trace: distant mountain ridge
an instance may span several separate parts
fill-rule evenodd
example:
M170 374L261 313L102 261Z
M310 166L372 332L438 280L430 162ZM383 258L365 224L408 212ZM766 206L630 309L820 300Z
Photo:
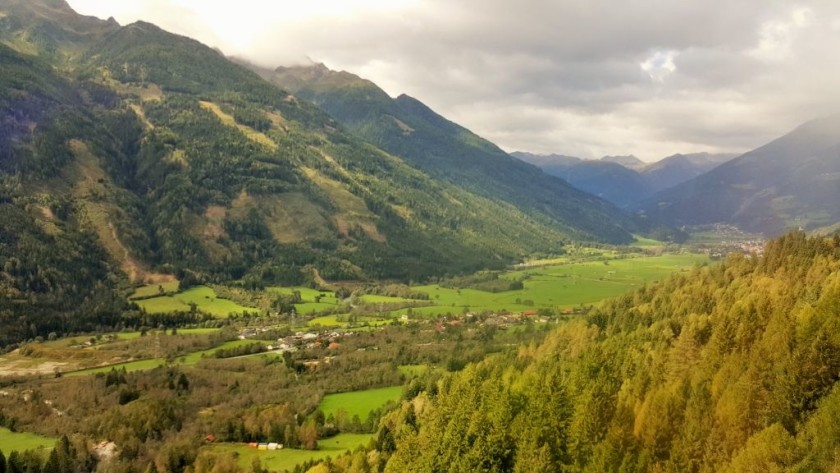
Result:
M686 181L712 169L719 164L735 157L731 154L713 154L707 153L677 154L653 163L645 163L634 156L606 156L598 160L588 160L560 155L539 155L523 152L515 152L511 155L542 168L545 172L564 179L574 186L603 198L622 208L632 209L645 199L659 191Z
M746 230L774 235L791 228L814 230L830 227L840 222L840 145L840 114L810 121L774 141L719 166L707 173L650 197L641 206L646 212L678 225L689 225L722 222L733 223Z

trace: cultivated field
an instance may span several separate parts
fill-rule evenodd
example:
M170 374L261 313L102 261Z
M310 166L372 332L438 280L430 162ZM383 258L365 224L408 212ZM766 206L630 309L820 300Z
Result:
M149 313L163 313L177 311L190 311L190 303L194 303L197 309L218 317L228 317L231 313L260 312L255 308L242 306L233 301L218 297L211 287L197 286L176 294L133 301Z
M65 376L73 376L90 375L100 373L107 373L113 369L120 370L124 369L128 372L133 371L152 369L165 363L167 361L163 358L152 358L124 363L76 371L68 373ZM189 353L174 360L174 363L182 365L193 365L205 358L212 357L217 350L236 348L242 346L257 343L267 344L268 342L253 340L233 340L212 348Z
M389 402L398 400L402 394L403 389L401 385L392 387L381 388L333 394L329 394L324 397L318 407L327 416L331 415L335 416L342 409L347 415L348 419L358 416L361 421L365 420L373 410L380 408Z
M5 428L0 427L0 449L6 456L13 451L21 451L32 450L49 449L53 448L57 440L56 438L51 438L29 433L12 432Z
M311 460L320 460L329 457L335 457L348 451L352 451L361 446L366 446L373 438L373 434L350 434L346 433L318 441L318 450L283 449L272 451L260 451L243 444L220 443L205 448L211 448L216 453L233 453L237 457L239 466L250 472L254 457L258 457L263 468L273 472L279 472L291 470L297 466Z
M501 277L513 280L523 280L524 289L494 293L470 289L458 289L446 288L435 285L417 286L415 290L428 293L434 306L413 308L412 314L429 315L455 314L467 311L477 312L504 310L518 312L542 308L563 309L592 304L637 288L648 282L660 280L675 272L686 271L708 260L707 256L695 254L681 254L645 257L640 257L540 266L504 273ZM395 315L405 314L407 309L391 312Z

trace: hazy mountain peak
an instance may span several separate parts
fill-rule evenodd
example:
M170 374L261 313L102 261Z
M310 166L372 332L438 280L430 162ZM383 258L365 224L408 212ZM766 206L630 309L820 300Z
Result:
M351 87L366 89L375 94L388 96L387 94L372 82L346 71L337 71L330 69L322 63L315 63L308 65L279 66L270 75L260 74L269 80L294 93L304 88L328 88Z
M677 224L701 224L721 222L734 223L748 230L774 235L788 228L814 229L828 226L840 221L840 211L836 204L840 199L840 114L806 122L787 134L763 146L718 166L709 172L655 195L645 202L644 207L648 212Z
M623 156L605 156L600 159L601 161L610 162L616 163L631 169L638 170L644 167L647 164L641 160L633 155L627 155Z

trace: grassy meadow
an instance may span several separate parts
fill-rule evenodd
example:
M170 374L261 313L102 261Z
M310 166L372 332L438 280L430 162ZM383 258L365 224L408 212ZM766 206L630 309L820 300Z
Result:
M136 299L152 297L165 293L166 294L178 292L180 283L179 281L171 281L169 282L165 282L158 284L150 284L139 287L135 291L130 297L130 299Z
M243 306L227 299L219 298L211 287L203 286L197 286L175 294L133 301L149 313L163 313L177 311L190 311L190 303L194 303L197 309L217 317L227 317L230 313L259 312L259 309Z
M99 373L106 373L114 369L121 370L125 368L126 372L153 369L167 362L164 358L153 358L87 369L66 373L65 376L72 376L93 375ZM268 342L253 340L233 340L209 349L193 352L175 359L174 362L181 365L193 365L205 358L212 357L217 350L234 348L255 343L259 343L268 344Z
M675 272L686 271L709 260L705 255L693 254L672 254L660 256L640 257L530 267L504 273L501 277L513 280L523 280L524 289L494 293L465 288L461 289L446 288L438 285L417 286L415 290L428 293L434 306L413 308L411 314L428 315L439 315L450 313L493 311L505 310L515 312L537 309L543 307L562 309L583 305L593 304L607 298L616 296L639 287L648 282L660 280ZM407 309L391 312L395 315L405 314Z
M356 434L344 433L329 438L318 440L318 450L283 449L272 451L260 451L254 448L250 448L245 444L221 443L206 447L219 454L232 453L237 457L238 464L246 471L250 471L254 458L258 457L263 468L273 472L281 472L291 470L297 466L312 460L321 460L329 457L333 458L348 451L352 451L361 446L366 446L373 438L373 434Z
M398 400L402 394L403 389L401 385L392 387L380 388L366 390L332 394L325 395L318 407L326 416L332 415L334 416L342 409L350 419L357 415L362 422L369 416L370 412L381 407L389 402Z
M21 432L12 432L6 428L0 427L0 450L7 456L12 451L40 450L52 449L58 439L42 436L37 434Z

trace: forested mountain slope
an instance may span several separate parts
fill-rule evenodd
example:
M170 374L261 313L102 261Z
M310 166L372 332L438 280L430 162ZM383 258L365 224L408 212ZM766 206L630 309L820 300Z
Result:
M649 214L678 225L724 222L736 224L746 230L770 235L779 234L788 228L819 229L840 223L840 174L840 114L805 123L788 134L722 165L694 179L650 197L642 206Z
M315 270L325 279L391 278L412 280L502 266L533 253L557 253L568 240L627 241L633 223L604 201L573 191L568 202L542 202L548 208L575 206L574 215L562 222L524 213L511 202L482 195L423 172L352 134L314 105L289 94L204 45L140 21L127 26L77 15L63 0L0 0L0 104L0 206L2 234L0 242L0 346L13 340L117 324L120 319L119 287L129 282L156 281L176 276L194 281L234 281L247 286L275 283L301 283L315 278Z
M379 434L379 450L392 453L385 471L402 472L444 471L589 472L674 472L833 471L840 466L838 417L840 406L840 237L809 239L799 232L770 242L763 258L730 257L725 263L696 270L610 301L584 319L564 324L543 343L467 367L463 372L444 378L387 420Z
M495 145L436 113L417 99L404 95L393 98L373 83L347 72L335 72L318 63L312 66L282 67L272 71L255 68L262 76L301 97L310 100L334 117L351 131L434 177L486 198L512 205L538 222L573 232L582 231L613 242L630 242L626 231L651 232L651 224L631 217L606 202L583 192L533 166L513 158Z

